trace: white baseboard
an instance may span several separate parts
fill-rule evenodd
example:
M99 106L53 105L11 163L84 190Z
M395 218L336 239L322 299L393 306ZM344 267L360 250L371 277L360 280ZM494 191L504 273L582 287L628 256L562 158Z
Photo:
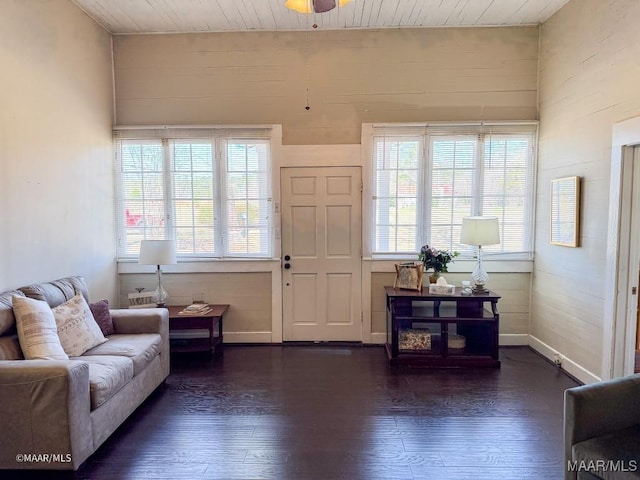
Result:
M552 361L556 355L560 355L562 359L561 362L561 368L569 374L585 384L593 383L601 381L601 378L581 366L565 356L561 353L535 337L530 335L529 338L529 346L545 357Z
M281 343L279 342L273 342L272 332L224 332L224 343Z
M385 344L387 340L387 336L386 333L380 332L372 332L370 336L370 340L369 342L365 342L363 343L372 344L377 344L381 345Z
M282 343L273 341L272 334L271 332L224 332L224 343L270 343L279 344ZM370 342L362 342L366 344L382 345L386 343L386 333L372 333Z
M529 346L529 334L499 334L499 346Z

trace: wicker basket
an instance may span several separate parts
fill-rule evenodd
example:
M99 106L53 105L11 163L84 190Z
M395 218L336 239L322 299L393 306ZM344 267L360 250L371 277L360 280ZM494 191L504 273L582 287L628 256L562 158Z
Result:
M458 334L454 334L450 333L448 336L448 348L451 349L464 349L466 345L466 340L464 336Z
M399 350L431 350L431 335L429 329L399 329Z

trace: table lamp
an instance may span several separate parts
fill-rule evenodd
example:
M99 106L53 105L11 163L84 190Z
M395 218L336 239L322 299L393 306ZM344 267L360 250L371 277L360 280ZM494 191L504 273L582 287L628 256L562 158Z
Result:
M157 306L160 307L166 307L166 302L168 297L168 293L164 288L162 282L162 272L160 266L163 265L176 264L176 249L174 240L142 240L140 248L139 264L150 265L157 265L157 271L158 285L155 293Z
M499 226L497 217L481 216L463 217L462 222L460 243L476 246L478 247L477 264L471 276L474 282L473 294L483 294L488 292L484 285L488 280L488 274L484 269L482 259L482 246L500 244Z

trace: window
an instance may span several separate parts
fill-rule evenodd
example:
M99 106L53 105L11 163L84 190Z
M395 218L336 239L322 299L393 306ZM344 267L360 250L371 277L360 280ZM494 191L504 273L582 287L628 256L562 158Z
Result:
M531 258L533 192L536 128L536 124L442 125L414 127L373 127L373 225L372 252L374 256L395 255L415 255L422 245L427 244L443 249L471 252L471 247L459 243L462 217L476 215L498 216L501 232L501 244L486 247L486 251L512 258Z
M118 169L118 220L119 226L118 253L120 258L137 257L141 239L175 238L178 256L185 258L230 257L268 257L272 256L271 235L271 194L270 143L267 130L241 131L202 129L116 130L116 157Z
M419 199L418 194L420 156L422 152L422 140L418 138L390 138L381 138L375 145L376 167L376 178L375 189L377 193L374 199L376 218L375 252L404 252L415 251Z

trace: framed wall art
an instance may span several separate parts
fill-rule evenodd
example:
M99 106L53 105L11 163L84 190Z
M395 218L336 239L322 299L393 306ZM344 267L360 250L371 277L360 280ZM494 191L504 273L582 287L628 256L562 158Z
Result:
M579 240L580 192L580 177L576 176L572 176L551 180L550 225L550 244L571 247L579 247Z

